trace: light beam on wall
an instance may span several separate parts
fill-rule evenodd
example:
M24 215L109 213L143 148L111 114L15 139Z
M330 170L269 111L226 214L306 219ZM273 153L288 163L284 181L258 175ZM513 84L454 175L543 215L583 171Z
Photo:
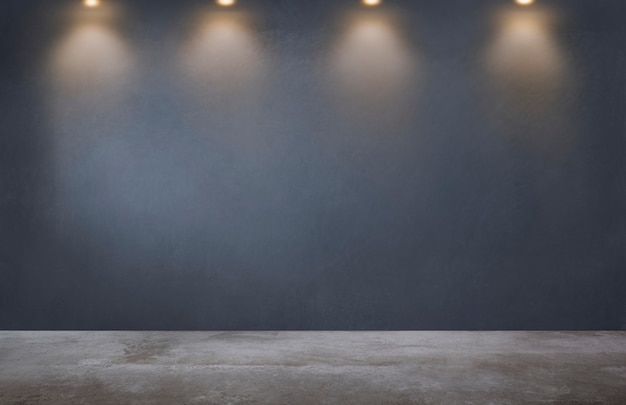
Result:
M369 125L374 123L383 125L392 121L397 122L409 108L415 107L410 102L416 93L416 87L419 83L421 74L416 54L404 35L398 18L394 15L377 11L352 14L340 23L339 35L329 53L327 83L331 91L333 100L340 100L336 108L353 121Z
M95 8L99 6L100 6L100 0L84 0L83 4L87 7L91 8Z
M53 55L52 66L53 79L60 91L68 91L79 97L79 93L96 95L96 92L106 90L124 83L133 64L133 58L128 48L124 42L111 28L101 24L93 23L80 24L72 28L59 43Z
M84 5L98 8L87 13L81 11L80 7L71 8L62 13L65 17L63 22L65 30L54 41L51 47L48 64L48 71L50 79L57 93L71 100L84 96L101 97L103 92L111 92L128 83L134 64L134 57L130 47L119 31L119 25L122 19L122 13L120 9L109 5L103 5L97 0L85 0Z
M502 131L508 134L517 133L516 140L540 149L554 152L562 148L570 137L572 128L568 123L570 117L566 112L573 98L573 84L571 67L556 37L557 15L548 9L519 9L504 11L497 15L495 37L488 49L485 60L490 87L493 91L492 100L507 123L514 126L513 130Z
M382 0L362 0L363 5L367 6L368 7L374 7L378 6L382 4Z
M501 16L500 25L496 39L490 48L488 57L491 72L500 77L505 78L513 84L516 83L544 88L554 81L558 81L566 72L566 63L560 49L551 31L549 15L541 11L525 12L511 12Z
M267 73L267 58L262 45L253 29L254 23L252 17L242 12L227 11L201 14L193 28L191 34L182 47L181 62L184 72L183 76L195 93L221 94L229 101L254 98L262 84Z
M112 171L102 169L105 164L119 167L125 152L124 143L119 141L128 135L120 123L129 122L130 109L128 102L135 79L135 58L132 50L119 29L123 12L107 3L87 12L79 2L76 6L60 11L61 21L65 29L57 38L53 38L46 65L47 87L46 100L52 135L48 151L51 157L50 184L54 186L56 200L50 204L55 210L55 217L60 221L59 228L67 232L95 223L102 214L94 215L99 202L95 201L86 202L85 196L94 195L99 197L111 195L109 187L118 175L111 175Z
M231 7L235 5L236 4L236 0L217 0L217 4L220 6L225 7Z

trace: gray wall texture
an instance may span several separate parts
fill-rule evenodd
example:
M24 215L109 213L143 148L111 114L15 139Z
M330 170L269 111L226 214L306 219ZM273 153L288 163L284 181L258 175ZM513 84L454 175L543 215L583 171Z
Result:
M102 8L87 10L77 1L2 0L0 8L0 329L626 329L626 32L626 2L619 0L538 0L535 7L520 8L508 0L387 0L381 8L366 9L356 0L243 0L227 11L209 1L103 0Z

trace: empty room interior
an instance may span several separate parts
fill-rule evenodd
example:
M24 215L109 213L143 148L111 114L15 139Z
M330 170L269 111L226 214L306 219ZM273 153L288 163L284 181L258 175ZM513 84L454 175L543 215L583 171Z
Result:
M626 405L626 0L1 0L0 5L0 405L57 404L167 404L376 405L498 404Z

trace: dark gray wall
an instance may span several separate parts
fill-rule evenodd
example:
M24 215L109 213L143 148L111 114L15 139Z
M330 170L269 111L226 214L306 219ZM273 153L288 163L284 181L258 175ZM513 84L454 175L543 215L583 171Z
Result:
M209 1L109 1L98 11L84 11L78 1L3 0L0 9L0 329L626 329L626 143L626 36L623 26L626 4L623 0L538 0L538 7L523 11L508 0L388 0L381 9L363 10L356 0L240 0L235 10L217 11Z

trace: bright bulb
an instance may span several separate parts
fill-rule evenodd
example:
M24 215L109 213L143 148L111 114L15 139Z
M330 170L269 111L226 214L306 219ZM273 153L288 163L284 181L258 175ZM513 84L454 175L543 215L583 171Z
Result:
M365 6L372 7L378 6L381 4L382 0L362 0L362 1Z
M84 0L84 5L87 7L94 8L99 6L100 5L100 1L98 0Z
M236 1L237 0L217 0L217 4L224 7L229 7L235 5Z
M526 6L531 5L533 4L535 0L516 0L516 3L520 5Z

